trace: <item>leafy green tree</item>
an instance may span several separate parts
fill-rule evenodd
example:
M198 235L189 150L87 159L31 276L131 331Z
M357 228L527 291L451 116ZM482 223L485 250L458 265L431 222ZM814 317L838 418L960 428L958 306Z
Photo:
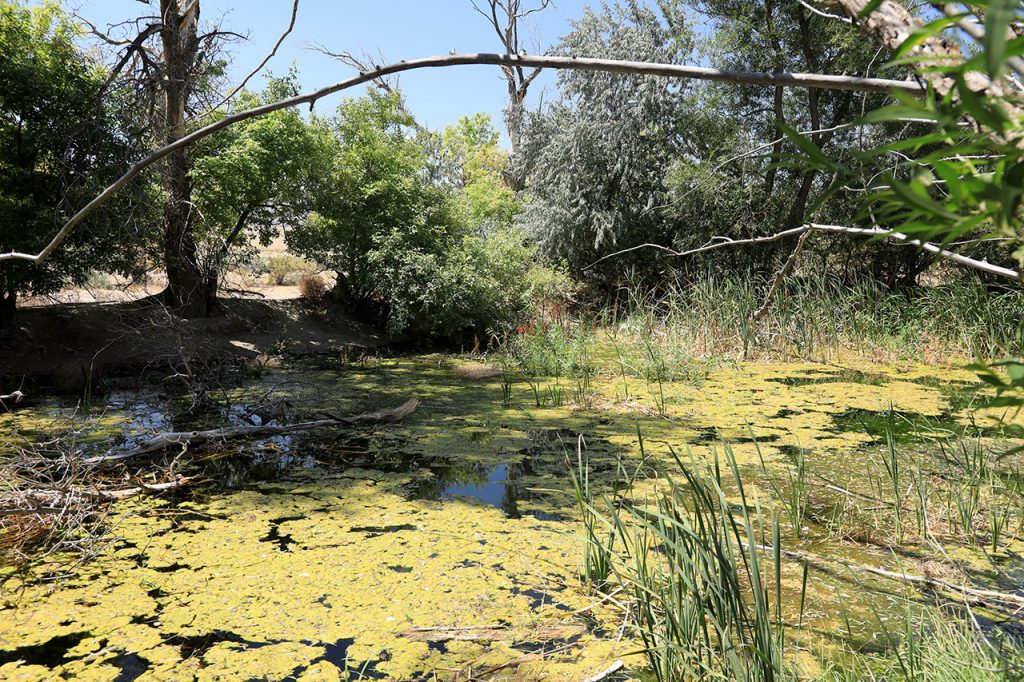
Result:
M509 155L498 147L499 133L487 113L478 113L472 116L464 116L441 132L437 166L445 169L446 183L458 189L456 200L460 205L469 224L478 227L489 225L509 228L520 207L515 194L505 180L509 170Z
M0 250L36 251L44 246L70 213L126 169L126 160L138 152L139 141L129 109L114 93L100 100L107 73L77 45L79 34L67 15L56 4L48 3L29 8L8 1L0 2L0 220ZM39 265L15 261L0 262L0 322L10 322L19 294L47 294L67 285L82 284L92 269L129 273L134 269L144 241L136 230L152 217L153 195L144 183L137 183L91 217L51 258Z
M297 224L306 219L316 181L325 168L328 144L321 130L307 122L296 109L283 109L261 117L248 119L206 139L194 152L190 173L199 214L197 236L206 253L207 268L215 277L221 274L230 257L237 259L249 256L244 247L258 241L266 246L278 233L282 226ZM297 77L293 71L287 77L271 79L262 94L243 92L234 103L236 108L250 108L294 95L298 92Z
M409 249L430 247L449 236L453 229L453 206L445 191L426 182L426 156L424 150L409 133L410 119L403 106L400 93L370 92L365 98L347 100L339 106L336 117L317 123L329 135L330 159L325 182L315 188L310 218L302 226L287 232L287 242L294 251L335 271L337 275L336 294L345 304L355 308L367 306L374 301L376 274L371 270L370 253L385 243L399 243Z
M344 102L333 119L317 122L329 135L330 163L325 183L315 188L314 211L308 220L287 232L289 248L337 272L336 296L350 308L376 315L394 333L413 332L423 336L462 338L471 331L479 337L491 330L503 330L516 323L529 308L533 296L572 289L562 274L540 263L524 232L508 227L515 201L499 175L507 160L497 148L497 137L486 118L466 119L444 133L414 136L399 93L371 93L365 97ZM432 166L440 154L451 160L458 183L439 178Z
M679 151L677 129L680 113L686 110L688 96L682 86L668 79L583 71L561 71L558 78L562 99L528 118L520 158L528 188L520 223L539 243L544 254L566 260L574 274L583 274L589 263L610 252L646 242L671 243L676 228L660 208L667 200L666 180ZM601 11L586 9L554 51L564 56L591 56L679 64L690 53L690 34L681 11L673 5L662 4L660 11L631 0L604 5ZM609 279L631 264L654 269L658 261L648 252L605 262L596 275Z

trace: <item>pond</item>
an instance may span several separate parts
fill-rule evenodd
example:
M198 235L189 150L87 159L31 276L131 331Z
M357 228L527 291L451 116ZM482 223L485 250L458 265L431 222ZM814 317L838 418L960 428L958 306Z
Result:
M18 574L10 566L0 591L0 679L166 679L585 679L622 660L620 679L645 676L638 643L624 621L621 590L610 598L580 583L582 529L569 471L583 460L596 490L642 504L654 499L675 463L671 451L695 462L711 461L728 444L752 492L768 508L777 503L771 492L798 452L806 458L809 479L807 532L785 536L785 546L836 560L835 569L810 572L805 599L799 597L802 566L795 560L782 573L786 620L801 623L793 635L803 649L876 652L888 646L882 634L890 621L897 627L908 605L925 610L933 600L904 584L845 571L844 564L939 571L928 543L912 536L894 543L890 520L868 504L851 512L847 490L872 498L879 496L885 453L898 446L909 462L941 461L944 444L968 437L993 448L1009 443L976 407L979 391L973 374L948 367L722 363L700 380L659 384L609 371L596 374L583 403L568 398L572 390L567 379L503 379L500 373L466 371L470 361L455 356L429 355L342 363L307 362L265 371L220 396L230 407L217 417L230 423L285 423L289 415L354 414L420 397L420 409L399 424L344 428L223 446L191 464L209 482L185 492L117 503L109 511L107 543L94 559L54 555ZM98 451L133 443L148 432L176 428L180 405L151 391L121 391L74 419L86 448ZM971 542L951 543L941 570L959 571L994 589L1012 589L1024 568L1012 538L987 554ZM0 416L8 446L65 430L75 408L54 402ZM1001 617L981 609L977 618L994 627ZM618 489L624 477L637 478L630 490Z

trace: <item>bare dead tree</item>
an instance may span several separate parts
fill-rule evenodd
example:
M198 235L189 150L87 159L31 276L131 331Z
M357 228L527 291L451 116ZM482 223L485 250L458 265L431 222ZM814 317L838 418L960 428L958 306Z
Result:
M139 0L154 7L154 13L128 20L103 31L79 16L94 37L114 51L113 68L103 88L120 87L144 109L150 135L168 145L180 140L198 120L228 103L269 62L294 28L300 0L293 0L290 21L265 58L232 89L222 89L215 68L225 41L245 37L214 25L207 29L200 29L200 0ZM197 218L192 197L189 156L183 146L166 155L163 170L164 200L161 241L168 284L161 296L163 301L185 317L205 317L215 309L218 280L214 259L207 259L201 254L195 231Z
M552 0L538 0L533 4L524 4L523 0L487 0L486 9L475 0L471 0L472 7L486 19L497 35L507 55L524 55L525 51L520 36L521 25L528 17L552 6ZM527 70L522 64L502 66L502 72L507 82L508 94L507 127L513 156L518 153L521 141L525 102L529 87L542 71L541 66ZM521 184L521 180L513 184Z
M322 44L310 44L308 48L330 57L356 70L360 73L369 73L379 68L374 58L365 51L359 54L347 50L337 51L332 51ZM397 92L400 88L398 75L378 77L370 82L382 92L390 94ZM406 108L403 101L400 106L401 111L408 117L411 127L419 133L428 132L416 119L414 115ZM378 53L379 61L382 62L386 61L382 53Z

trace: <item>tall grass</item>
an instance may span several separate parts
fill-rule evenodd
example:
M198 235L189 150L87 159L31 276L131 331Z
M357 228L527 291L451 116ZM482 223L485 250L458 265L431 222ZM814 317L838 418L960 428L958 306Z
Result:
M1024 352L1021 311L1024 307L1024 291L1014 290L995 294L976 282L955 282L939 286L924 286L909 290L891 289L876 281L845 282L827 275L787 277L763 318L754 321L754 313L763 303L767 283L755 276L708 275L688 281L670 281L656 293L632 283L625 288L624 304L616 307L608 322L641 335L658 331L686 341L686 346L695 354L711 355L736 354L747 357L765 353L801 356L829 354L848 349L916 356L949 353L964 357L991 357Z
M739 512L734 511L723 486L721 462L704 468L673 455L683 477L679 480L666 476L668 489L651 507L635 506L607 511L620 539L622 560L618 567L618 578L634 599L638 633L653 674L661 682L696 679L723 679L756 682L792 679L784 664L785 633L781 618L779 525L777 519L763 520L759 510L752 511L732 451L726 446L726 474L737 489ZM763 565L759 532L770 527L774 552L768 565Z

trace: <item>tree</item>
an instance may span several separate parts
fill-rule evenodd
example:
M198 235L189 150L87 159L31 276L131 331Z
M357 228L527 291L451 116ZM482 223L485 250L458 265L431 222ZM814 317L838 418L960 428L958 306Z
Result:
M127 105L115 97L99 101L107 73L76 44L80 35L68 16L55 3L26 8L11 2L0 2L0 139L0 249L43 247L53 230L68 217L69 209L90 197L126 170L127 162L140 149ZM63 249L42 265L14 261L0 262L0 325L11 323L19 293L47 294L69 284L82 284L90 271L98 268L127 274L135 269L142 242L137 225L151 217L152 196L143 178L92 217L82 230L71 236Z
M808 138L838 164L850 163L858 151L905 134L905 126L849 126L859 113L885 104L889 95L822 90L788 91L781 87L753 88L727 83L705 84L693 88L700 114L689 118L686 150L670 180L673 216L688 228L680 231L674 246L679 249L693 249L713 237L745 239L797 227L813 217L820 222L847 223L856 215L857 201L847 193L829 193L827 204L820 201L832 187L829 173L790 162L797 150L786 134L787 129L809 131ZM851 25L824 17L795 0L761 0L753 3L734 0L690 0L686 4L701 15L709 36L703 44L704 58L727 69L761 71L807 71L869 75L886 63L888 52L864 40ZM932 260L917 250L865 243L854 236L832 235L814 241L824 267L837 269L851 276L874 276L888 281L910 283ZM797 237L752 249L736 249L714 259L724 269L752 269L763 274L776 267L793 247ZM894 76L909 76L906 68L895 71Z
M201 120L227 103L239 88L221 98L225 62L221 55L222 45L234 35L215 26L203 31L200 26L200 0L141 0L156 10L155 14L120 23L121 30L134 30L124 38L110 36L92 27L92 33L102 42L114 48L113 85L131 94L138 109L149 114L151 136L167 145L181 139ZM210 270L211 263L205 262L196 231L198 217L194 200L190 151L179 147L167 155L163 167L164 200L160 246L168 284L160 298L186 318L207 316L215 310L218 273Z
M528 118L521 155L514 161L522 164L528 187L520 223L538 240L545 255L566 260L574 275L583 275L588 265L608 252L644 242L671 243L675 228L659 208L666 200L666 179L679 152L678 124L681 114L687 110L688 96L683 86L666 79L586 71L563 71L558 81L562 99ZM564 56L606 55L610 58L666 63L681 63L690 50L689 32L680 11L667 5L660 12L633 0L608 5L599 13L587 8L555 51ZM647 253L631 261L652 271L659 266ZM605 265L609 272L623 272L625 258Z
M506 54L517 55L525 53L523 43L520 37L520 29L527 18L552 6L552 0L539 0L534 4L524 4L522 0L487 0L486 7L482 7L475 0L471 0L473 8L486 19L497 35ZM526 69L520 66L503 66L502 71L507 83L508 96L506 115L507 130L513 157L519 154L525 115L525 102L530 86L541 72L541 68ZM513 189L522 190L523 178L510 173L507 177Z
M344 101L332 119L316 123L329 138L331 156L325 182L318 186L312 203L313 213L304 225L287 233L289 248L337 272L335 295L351 308L365 307L373 301L375 277L371 269L369 255L384 239L399 239L410 248L433 242L450 229L452 207L444 191L426 183L426 157L423 149L407 131L411 121L403 106L400 92L384 93L372 91L366 97Z
M199 218L196 230L204 269L215 277L222 273L231 250L256 240L267 245L283 226L297 224L306 219L318 175L325 170L326 146L322 135L293 108L245 121L203 141L194 151L190 170ZM293 70L287 77L271 79L262 94L242 92L235 106L249 108L294 95L297 90L297 77Z
M507 228L520 209L515 193L504 181L509 169L509 155L498 147L499 133L494 127L488 114L478 113L472 116L464 116L441 132L434 156L439 158L432 164L442 170L432 172L432 178L439 178L440 184L457 189L456 200L462 207L465 221L477 227L492 223Z

